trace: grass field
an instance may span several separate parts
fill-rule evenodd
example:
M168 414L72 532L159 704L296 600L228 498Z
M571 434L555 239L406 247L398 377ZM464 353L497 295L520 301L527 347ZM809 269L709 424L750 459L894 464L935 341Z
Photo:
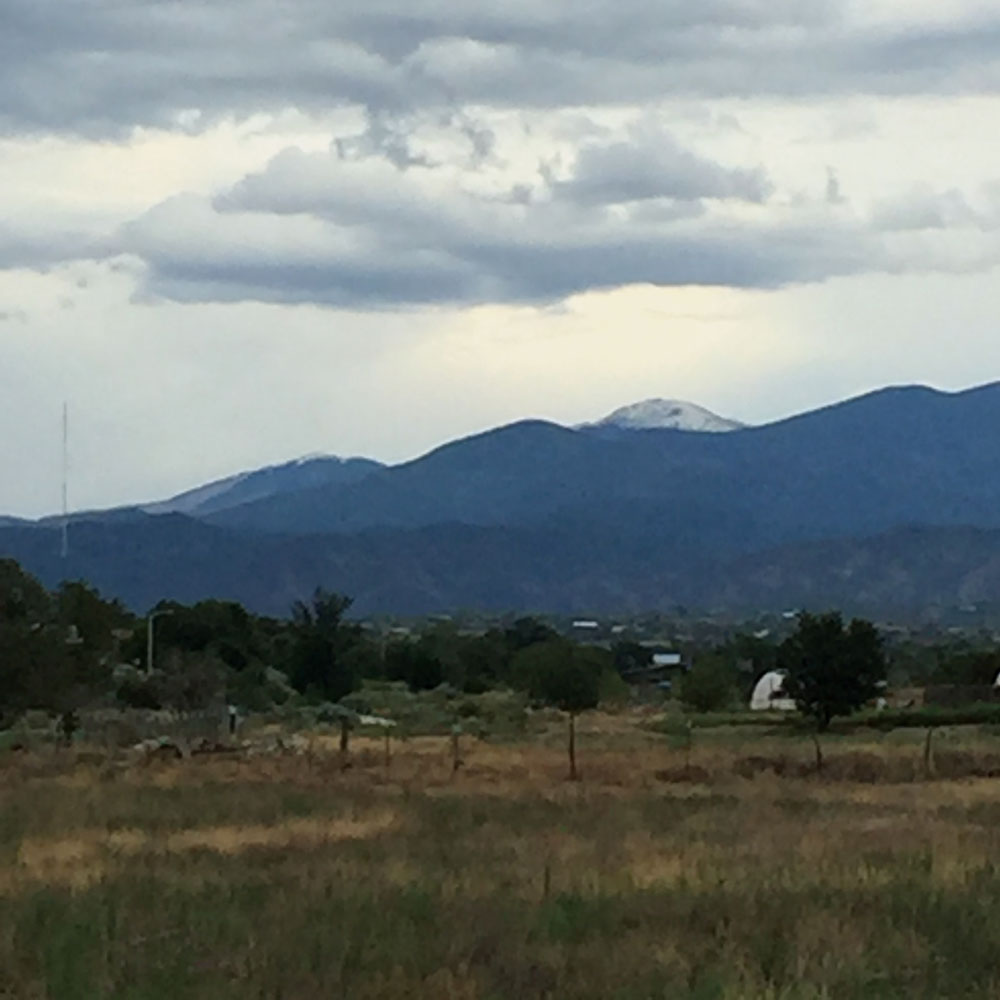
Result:
M110 762L76 752L5 753L0 759L0 996L23 1000L305 998L747 998L1000 997L1000 778L990 778L1000 742L988 729L953 729L936 736L932 775L923 776L923 735L915 731L833 736L824 743L824 773L815 775L812 743L759 729L727 727L696 734L689 750L621 715L581 720L579 745L582 782L567 782L562 729L555 723L526 743L488 744L465 738L463 767L453 775L448 740L422 737L397 745L387 767L381 742L357 739L346 771L325 737L303 755L207 756L180 761Z

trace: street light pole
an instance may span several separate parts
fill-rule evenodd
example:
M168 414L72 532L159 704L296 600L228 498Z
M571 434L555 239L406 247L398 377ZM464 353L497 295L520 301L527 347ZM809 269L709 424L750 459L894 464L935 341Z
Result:
M151 674L153 670L154 648L154 623L156 618L174 614L173 610L167 609L152 611L147 617L147 655L146 659L147 675Z

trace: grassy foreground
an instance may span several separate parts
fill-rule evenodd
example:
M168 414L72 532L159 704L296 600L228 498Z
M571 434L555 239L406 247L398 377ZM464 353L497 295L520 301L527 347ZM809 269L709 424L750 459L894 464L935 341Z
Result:
M919 759L920 739L830 745L825 776L780 773L744 762L798 756L807 763L812 750L730 733L688 755L655 735L597 719L580 733L582 783L568 784L558 729L529 745L467 743L465 766L453 777L446 740L417 738L398 748L387 768L381 743L358 741L348 771L321 744L313 754L130 764L7 754L0 765L0 997L82 1000L388 998L746 998L997 997L1000 991L1000 778L896 779L892 760ZM837 776L836 760L851 755L887 762L884 781ZM977 736L962 753L988 753L989 738Z

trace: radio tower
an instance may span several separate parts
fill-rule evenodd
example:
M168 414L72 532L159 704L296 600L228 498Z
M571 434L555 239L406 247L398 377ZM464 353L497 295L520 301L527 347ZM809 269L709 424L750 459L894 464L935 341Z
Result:
M69 446L69 425L68 404L64 402L62 417L62 514L61 537L61 555L63 560L67 560L69 553L69 523L68 500L68 484L69 462L68 452Z

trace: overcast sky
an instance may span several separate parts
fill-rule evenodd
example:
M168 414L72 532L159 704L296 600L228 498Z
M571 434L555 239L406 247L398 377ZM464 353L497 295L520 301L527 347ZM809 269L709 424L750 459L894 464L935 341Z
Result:
M762 422L891 383L920 382L951 390L1000 378L1000 8L991 0L509 0L501 4L438 0L0 0L0 512L34 516L59 508L61 403L71 406L73 507L103 506L163 497L214 477L315 452L402 460L463 434L531 415L576 423L650 396L686 399L745 422Z

